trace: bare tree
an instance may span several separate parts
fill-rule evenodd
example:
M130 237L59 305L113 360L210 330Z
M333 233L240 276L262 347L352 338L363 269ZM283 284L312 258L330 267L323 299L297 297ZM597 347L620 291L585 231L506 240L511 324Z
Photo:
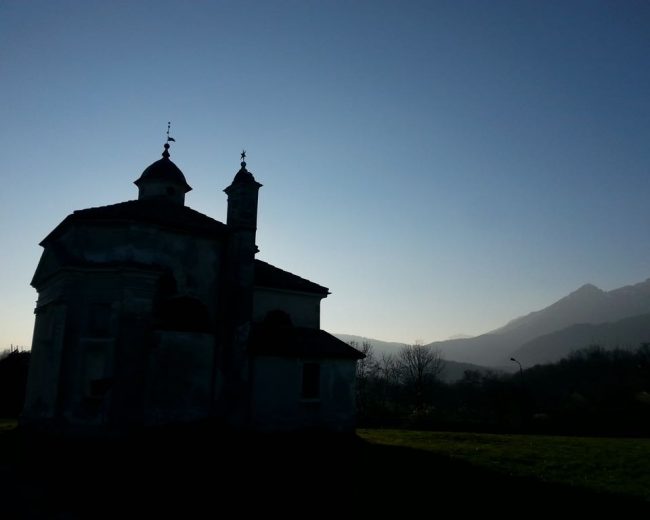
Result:
M383 352L377 363L375 382L372 399L382 420L394 416L398 409L399 405L400 384L399 367L396 355Z
M374 376L377 370L377 362L374 355L374 350L372 344L366 340L362 342L361 346L355 341L351 341L350 345L361 352L365 357L357 361L357 376L358 380L364 381Z
M420 343L416 343L412 345L406 345L399 351L397 362L400 380L405 387L412 390L415 394L417 399L421 401L423 399L427 389L438 379L444 368L444 362L440 350Z
M395 355L383 352L378 362L377 372L384 381L390 385L395 385L399 384L399 376L400 370L398 361Z
M355 341L351 341L349 345L361 352L365 357L357 361L356 368L356 399L357 411L359 418L363 421L367 415L373 399L372 390L377 374L377 363L374 356L373 347L371 343L367 341L363 341L361 345Z

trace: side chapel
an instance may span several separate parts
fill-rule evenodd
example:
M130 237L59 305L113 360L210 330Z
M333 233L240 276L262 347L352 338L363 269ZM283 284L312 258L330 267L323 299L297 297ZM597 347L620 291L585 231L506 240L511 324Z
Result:
M185 206L185 196L191 189L182 171L170 159L169 136L161 159L148 166L134 183L138 189L138 199L72 212L41 243L43 252L31 284L38 292L31 360L23 424L60 430L120 430L140 426L211 419L230 428L260 431L291 431L300 430L353 431L355 419L355 362L364 355L320 328L320 301L330 293L327 288L255 258L258 200L261 185L247 169L243 151L241 167L225 191L228 202L226 224Z

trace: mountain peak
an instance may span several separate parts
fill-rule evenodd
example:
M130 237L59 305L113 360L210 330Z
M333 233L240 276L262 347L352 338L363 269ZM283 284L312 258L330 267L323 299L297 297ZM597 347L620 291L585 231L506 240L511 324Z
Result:
M604 294L604 291L592 284L588 283L583 285L573 292L568 295L568 297L577 296L587 296Z

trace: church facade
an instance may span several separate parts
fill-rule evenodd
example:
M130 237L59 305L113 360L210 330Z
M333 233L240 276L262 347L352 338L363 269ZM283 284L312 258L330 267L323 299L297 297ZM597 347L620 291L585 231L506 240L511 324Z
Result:
M244 162L225 192L229 200L225 224L185 206L185 194L191 190L183 173L170 159L168 142L161 159L148 166L136 181L139 199L76 211L67 217L41 242L43 252L32 281L38 297L26 402L22 418L25 425L66 430L120 430L143 426L211 419L229 428L269 431L313 430L350 431L354 428L356 362L363 354L320 329L320 301L329 294L329 289L257 259L256 233L259 184Z

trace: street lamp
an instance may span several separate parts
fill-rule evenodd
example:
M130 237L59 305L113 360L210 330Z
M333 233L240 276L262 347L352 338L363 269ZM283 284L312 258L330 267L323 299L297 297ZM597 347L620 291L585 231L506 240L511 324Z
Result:
M520 373L520 393L519 391L520 399L520 405L521 423L520 427L525 429L527 422L527 399L524 390L524 386L523 371L521 363L513 357L511 357L510 360L518 364Z

